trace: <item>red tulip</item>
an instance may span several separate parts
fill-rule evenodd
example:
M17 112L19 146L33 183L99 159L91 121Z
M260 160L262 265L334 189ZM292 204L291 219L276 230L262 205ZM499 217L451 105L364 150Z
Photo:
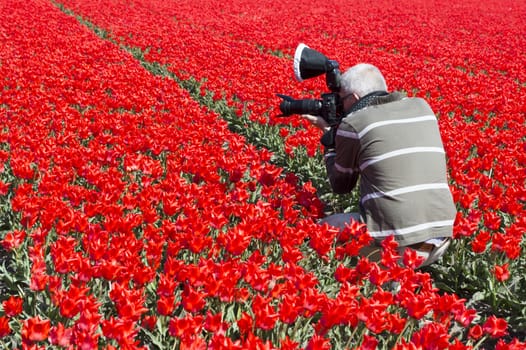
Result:
M485 333L495 338L501 337L507 334L507 330L508 326L506 320L497 317L491 314L482 326L483 329Z
M510 273L508 269L509 263L506 263L502 265L496 265L494 269L494 273L496 278L499 282L502 282L506 280L510 277Z
M9 318L6 316L0 316L0 339L10 334L11 332L11 328L9 324Z
M23 322L22 333L22 338L27 341L33 342L37 342L45 340L48 336L50 331L51 325L50 320L46 319L42 319L38 316L27 319Z
M14 296L10 296L8 299L2 302L4 314L7 316L11 317L15 316L19 314L23 311L23 299L20 297Z

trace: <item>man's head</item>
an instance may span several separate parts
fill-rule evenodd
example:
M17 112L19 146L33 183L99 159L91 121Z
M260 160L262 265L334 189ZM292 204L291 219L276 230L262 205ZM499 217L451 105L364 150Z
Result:
M348 69L341 77L341 81L340 96L344 105L344 111L354 104L359 99L366 95L376 91L387 91L387 87L385 79L379 69L373 65L365 63L360 63Z

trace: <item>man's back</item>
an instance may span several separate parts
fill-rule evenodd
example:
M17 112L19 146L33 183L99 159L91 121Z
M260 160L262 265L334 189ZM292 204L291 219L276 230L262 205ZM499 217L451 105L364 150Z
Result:
M456 210L447 182L447 175L445 155L436 118L432 110L422 98L403 98L400 94L394 93L378 99L378 103L350 114L342 120L337 132L335 168L344 171L351 169L360 174L361 210L371 236L380 239L393 234L399 243L404 246L434 238L451 236Z

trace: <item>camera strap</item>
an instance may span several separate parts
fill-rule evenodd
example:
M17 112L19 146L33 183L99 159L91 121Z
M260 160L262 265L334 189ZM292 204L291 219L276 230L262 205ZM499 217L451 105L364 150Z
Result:
M377 104L378 97L388 95L388 92L384 91L374 91L364 96L354 103L346 114L349 114L357 111L371 105Z

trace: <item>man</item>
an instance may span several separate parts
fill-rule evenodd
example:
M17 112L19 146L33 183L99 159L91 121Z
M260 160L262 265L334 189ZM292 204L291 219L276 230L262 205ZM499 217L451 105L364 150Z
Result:
M342 194L352 191L359 179L360 187L360 213L335 214L321 221L341 228L352 219L365 222L370 234L375 240L377 248L369 250L379 255L378 242L392 234L399 245L400 254L407 247L412 248L425 259L422 266L429 265L441 257L449 245L456 212L455 205L448 186L445 154L436 117L426 101L420 98L409 98L398 92L388 93L384 77L375 66L363 63L352 67L341 76L340 98L345 115L336 131L333 144L326 145L325 162L330 183L334 192ZM330 132L327 124L321 117L302 115L325 132Z

